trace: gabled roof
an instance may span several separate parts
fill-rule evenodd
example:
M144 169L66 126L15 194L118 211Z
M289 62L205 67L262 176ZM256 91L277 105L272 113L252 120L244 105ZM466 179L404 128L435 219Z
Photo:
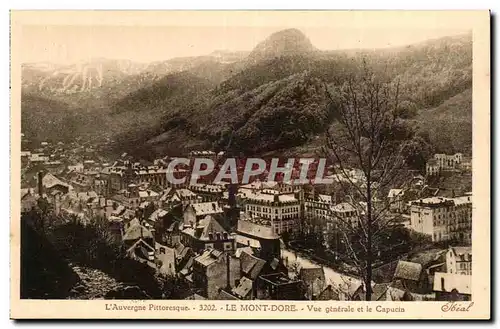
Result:
M175 247L175 250L177 254L180 254L185 247L183 244L179 242Z
M192 208L197 216L209 215L211 214L222 213L223 211L222 207L216 202L206 202L202 203L198 203L189 205L188 207Z
M177 260L181 260L185 258L187 254L191 251L191 248L182 244L183 243L178 243L175 247L174 253L175 257Z
M240 281L238 286L232 289L233 295L234 293L237 297L244 298L251 292L253 285L253 281L246 277L241 277Z
M192 267L195 257L190 257L186 263L183 267L180 272L180 274L185 275L187 275L191 273L192 271Z
M155 250L155 249L141 238L135 242L132 246L127 249L127 252L133 251L136 248L142 245L143 246L150 251L154 252Z
M403 279L415 281L419 281L422 269L422 265L417 263L410 262L404 261L399 261L394 274L394 279Z
M472 248L469 246L464 246L460 247L450 247L451 250L458 259L458 261L472 261Z
M160 208L160 209L155 210L149 217L148 219L155 222L159 219L160 219L164 217L168 214L168 211L165 210Z
M424 252L419 253L416 255L408 259L409 262L421 264L423 269L425 269L429 267L429 266L442 261L441 257L446 251L447 250L435 249L431 249Z
M243 234L262 239L268 239L272 240L279 239L279 237L273 230L271 226L267 226L254 223L250 221L240 219L237 224L237 230Z
M253 280L255 280L260 274L266 263L266 261L254 256L247 253L243 251L240 256L240 262L241 270L245 276Z
M210 250L206 250L200 255L195 258L194 261L203 265L204 266L208 266L218 261L219 257L224 254L222 252L214 249L208 249Z
M373 285L372 290L372 301L384 301L387 299L386 294L389 288L390 284L391 283L379 283L381 284L377 284Z
M314 283L315 280L319 279L319 280L324 282L325 280L325 276L324 271L322 267L313 267L309 268L301 268L299 274L299 278L308 286Z
M334 206L331 207L331 210L335 212L348 212L357 210L349 203L345 202L334 205Z
M134 240L144 238L151 238L152 240L153 236L152 233L145 227L139 224L134 224L129 227L126 231L123 237L123 240Z
M204 219L200 220L196 227L196 230L202 229L201 234L197 238L204 241L211 241L215 239L217 233L222 234L227 232L220 224L212 215L207 215Z
M43 186L47 188L50 188L57 185L61 185L69 188L69 185L64 182L52 174L50 173L48 173L43 176L42 181Z
M236 249L235 256L236 258L240 258L241 254L244 252L250 255L253 255L253 252L251 247L241 247Z

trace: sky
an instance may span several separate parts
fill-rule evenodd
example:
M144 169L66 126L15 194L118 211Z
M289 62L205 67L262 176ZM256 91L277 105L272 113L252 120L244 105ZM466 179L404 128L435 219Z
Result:
M177 57L206 55L216 50L240 50L249 51L271 34L285 28L296 28L302 31L318 49L325 50L371 48L383 48L407 45L445 36L462 34L470 32L467 26L439 24L402 24L395 29L388 26L365 26L338 21L330 25L311 24L311 20L291 20L257 21L229 20L222 18L218 20L212 20L205 26L199 21L189 24L173 20L171 25L163 20L161 25L143 24L122 24L118 21L112 24L100 24L98 18L84 24L69 24L64 22L56 24L31 24L22 26L20 48L21 61L25 63L40 62L50 62L60 64L67 64L99 57L118 59L127 59L139 62L149 62Z

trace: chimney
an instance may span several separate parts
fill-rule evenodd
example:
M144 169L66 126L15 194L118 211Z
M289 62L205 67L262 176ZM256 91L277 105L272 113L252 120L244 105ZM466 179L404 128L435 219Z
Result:
M43 173L44 172L40 171L38 173L38 193L40 197L43 195Z
M237 208L236 207L236 197L237 191L236 193L237 187L237 186L233 184L230 184L228 187L228 203L231 209Z
M238 186L234 184L230 184L228 187L228 201L229 207L228 222L226 226L230 228L236 225L238 221L239 211L236 198Z
M230 255L228 252L226 255L227 274L227 283L226 290L229 292L231 288L230 279Z

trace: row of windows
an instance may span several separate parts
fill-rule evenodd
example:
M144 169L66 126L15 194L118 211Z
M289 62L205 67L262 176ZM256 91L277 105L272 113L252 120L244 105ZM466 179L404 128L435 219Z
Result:
M247 205L247 211L253 211L265 213L272 213L272 208L264 207L259 206ZM295 213L299 211L299 207L288 207L282 209L282 213ZM275 214L278 214L279 212L279 208L275 208Z
M345 218L353 217L355 216L355 212L353 211L349 211L345 212L337 212L336 217Z
M229 239L228 238L228 233L224 232L223 231L222 236L220 232L219 232L214 233L216 234L211 233L207 234L209 235L209 240L213 241L215 237L215 240L221 240L222 237L225 240Z

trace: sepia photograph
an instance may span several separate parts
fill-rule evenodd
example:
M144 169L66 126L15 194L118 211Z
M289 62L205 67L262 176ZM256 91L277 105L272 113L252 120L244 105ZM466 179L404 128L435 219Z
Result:
M134 12L44 12L12 12L12 81L12 140L12 190L11 247L14 302L65 306L69 315L93 317L78 305L98 305L100 317L175 317L224 318L255 312L268 319L276 316L333 318L351 312L350 317L359 318L360 304L366 317L415 317L443 317L489 317L489 12L478 12L194 12L138 12L135 20ZM31 313L50 318L50 310ZM18 317L31 312L17 306Z

